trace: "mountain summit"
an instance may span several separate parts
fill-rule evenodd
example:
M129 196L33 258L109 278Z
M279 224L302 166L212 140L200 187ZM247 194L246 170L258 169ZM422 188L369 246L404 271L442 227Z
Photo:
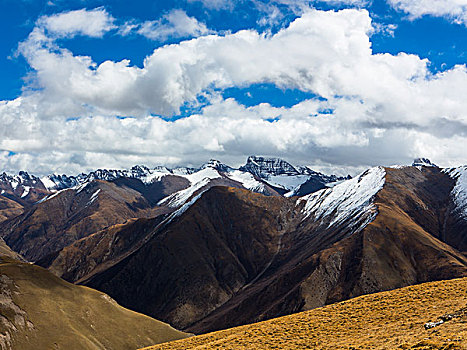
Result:
M269 158L258 156L249 156L245 165L239 168L240 170L249 172L263 179L267 179L271 176L284 175L289 175L293 176L300 175L304 174L298 170L293 166L289 163L281 159L277 158Z
M419 166L434 167L438 167L436 164L432 163L429 159L425 158L417 158L413 160L412 166Z

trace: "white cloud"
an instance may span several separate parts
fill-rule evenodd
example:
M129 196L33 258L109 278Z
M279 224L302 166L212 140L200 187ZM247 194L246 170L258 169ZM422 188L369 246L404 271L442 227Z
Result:
M46 30L49 35L57 37L72 37L76 35L81 35L93 37L102 37L107 32L117 27L114 24L114 18L103 8L95 8L97 9L89 10L83 9L65 12L48 16L40 17L37 22L37 26Z
M270 2L286 5L291 7L304 8L309 8L316 1L310 0L273 0ZM356 6L358 7L367 5L372 0L318 0L321 2L327 3L331 5L345 5Z
M188 0L186 1L190 3L194 3L198 2L203 4L206 8L211 9L219 10L222 9L232 9L237 1L231 0Z
M412 19L415 19L427 15L438 17L446 17L457 23L463 24L467 26L467 0L388 0L389 3L395 8L403 11L409 14Z
M170 38L174 39L175 38L196 37L207 34L211 32L204 23L199 22L196 18L188 16L184 10L176 9L165 15L162 19L155 21L147 21L142 23L138 28L137 33L150 39L164 41Z
M429 73L427 60L414 55L372 54L370 38L373 28L368 12L364 10L323 11L309 10L276 35L262 34L250 29L222 36L211 35L159 48L146 58L142 68L131 66L128 61L115 62L107 61L97 66L90 57L76 56L66 49L57 47L39 27L35 29L19 48L36 73L36 83L41 89L27 92L17 100L0 102L0 149L17 152L13 157L3 153L2 160L7 169L78 171L88 168L129 166L135 163L198 164L212 156L237 165L248 154L265 154L283 156L299 163L313 163L358 167L377 164L392 164L423 155L442 165L455 165L467 161L461 145L467 143L467 101L464 95L467 90L467 70L464 65L436 74ZM282 88L294 88L320 95L322 99L309 99L289 108L275 108L265 103L248 108L231 99L224 100L213 90L231 87L246 87L256 83L270 83ZM148 115L152 114L170 115L185 103L196 99L201 94L207 94L211 103L198 114L172 122ZM113 115L132 115L138 118L117 119ZM325 110L332 110L334 114L321 113ZM279 119L271 123L266 119Z

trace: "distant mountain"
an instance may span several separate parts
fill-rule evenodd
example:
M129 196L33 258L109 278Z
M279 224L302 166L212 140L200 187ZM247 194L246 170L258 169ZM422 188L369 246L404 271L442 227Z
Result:
M303 172L297 169L293 166L287 162L281 159L277 158L268 158L256 156L251 156L247 158L247 162L244 166L240 167L240 170L246 171L251 173L261 178L267 179L271 176L286 175L294 176L299 175L303 175Z
M32 203L43 197L49 192L54 192L65 189L72 188L97 180L112 181L123 178L138 180L147 185L160 181L163 177L172 176L186 178L210 168L232 179L241 183L247 188L259 192L269 192L262 187L266 185L279 188L284 193L294 189L312 177L317 179L322 184L338 181L343 179L333 175L329 176L315 172L307 167L295 167L282 159L252 156L247 159L247 163L237 170L217 160L212 160L198 168L170 168L159 166L154 168L138 165L126 170L99 169L91 172L72 176L53 174L40 178L21 171L18 175L9 175L5 173L0 175L0 190L2 195L6 196L10 195L16 198L26 198L19 201L25 204Z
M281 159L277 158L269 158L254 156L249 156L245 165L239 168L239 170L250 173L266 182L277 190L282 194L289 196L300 196L305 195L326 187L326 184L351 178L338 177L334 175L328 176L314 171L308 167L296 167Z
M467 188L462 182L467 173L464 168L446 169L423 167L372 168L358 176L300 198L287 198L279 196L266 196L239 188L215 186L200 192L162 219L146 220L141 219L108 229L83 239L38 263L70 281L82 283L107 293L125 306L171 323L178 328L197 333L225 328L309 309L364 294L387 290L428 281L467 276L467 261L465 250L467 222L461 198L467 194ZM208 166L206 172L215 170Z
M437 167L437 165L436 165L429 160L430 159L424 158L417 158L413 161L412 166L419 167L423 166L432 167Z
M9 175L5 173L0 174L0 196L8 198L16 202L22 206L26 206L34 203L49 193L48 189L44 185L38 177L31 175L26 172L20 171L18 175Z
M2 349L20 349L24 350L49 349L134 349L158 343L185 338L190 335L178 331L166 324L126 309L120 306L106 294L87 288L67 283L46 270L34 265L24 263L5 257L0 257L0 275L1 321L0 330L2 336L0 342Z
M216 160L212 160L198 168L180 168L170 169L163 167L150 168L138 165L128 170L110 170L100 169L89 173L76 176L52 175L41 179L23 172L15 176L4 174L0 177L0 186L2 193L0 197L0 222L5 221L0 227L0 236L15 250L31 261L38 260L80 239L112 225L124 223L128 219L144 217L153 217L160 214L168 214L214 186L225 186L243 188L267 195L278 196L288 190L275 183L271 184L252 173L235 169ZM302 174L297 177L293 171L287 173L276 168L276 172L281 174L281 183L291 182L291 188L318 177L312 170L301 170ZM319 173L319 184L337 180L335 176L327 177ZM278 161L279 165L289 170L293 167L284 161ZM298 186L297 195L308 193ZM315 190L319 187L307 190Z

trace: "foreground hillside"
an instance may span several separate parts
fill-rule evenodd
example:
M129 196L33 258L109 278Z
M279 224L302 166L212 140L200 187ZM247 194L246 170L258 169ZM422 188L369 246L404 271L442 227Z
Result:
M1 350L14 349L28 350L33 349L132 349L153 344L187 337L188 334L177 331L168 325L148 317L123 308L105 294L85 287L73 285L62 280L46 270L39 267L3 257L0 261L0 344Z
M357 349L467 349L467 278L427 283L359 297L343 302L304 312L262 322L207 334L148 348L152 350L161 349L171 350L184 349ZM433 328L425 329L425 323L438 321L441 316L447 321Z

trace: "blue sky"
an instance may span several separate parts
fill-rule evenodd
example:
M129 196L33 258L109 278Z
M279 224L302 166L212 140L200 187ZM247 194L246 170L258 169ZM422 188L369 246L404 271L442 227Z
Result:
M325 168L345 167L358 169L375 164L403 163L415 156L430 156L445 166L467 161L455 145L465 146L467 125L462 90L466 86L467 2L443 0L441 6L434 0L360 0L296 1L224 0L126 1L0 0L0 28L4 34L0 39L0 100L5 100L0 112L1 125L0 163L8 171L23 169L44 173L54 171L70 172L96 167L125 167L135 163L176 165L201 162L212 157L238 164L249 154L279 155L299 163ZM255 41L265 49L253 53L247 46ZM400 87L418 98L406 99ZM247 122L256 133L241 129ZM261 65L263 61L271 67L270 71ZM76 140L77 131L85 141ZM250 66L254 60L259 72ZM266 51L278 58L264 56ZM369 72L362 69L369 63Z
M150 1L136 0L129 6L127 1L120 0L112 1L58 1L54 3L42 0L34 1L0 0L0 28L4 34L0 39L0 73L2 80L0 87L0 99L12 99L20 95L24 77L30 69L23 57L15 55L18 43L24 40L33 28L37 18L46 15L85 8L91 9L103 6L120 21L132 20L136 19L141 21L157 19L174 8L184 9L187 14L205 22L209 28L218 31L237 31L243 29L255 28L260 31L272 29L268 26L261 26L257 22L263 15L253 3L247 1L239 2L232 14L232 8L209 9L203 6L202 2L170 1ZM425 16L415 20L408 20L408 15L391 7L385 0L375 0L365 7L371 12L373 18L381 24L397 26L392 36L387 33L377 33L372 38L374 52L388 52L394 54L401 52L413 53L430 60L432 71L449 68L456 64L467 64L467 28L465 24L457 24L443 17ZM161 41L148 39L140 36L121 37L111 33L105 40L79 37L66 41L66 46L75 53L89 55L98 63L109 59L114 60L130 59L133 64L141 66L144 58L160 45L176 42L181 38ZM282 21L273 26L272 30L276 30L295 18L295 14L284 6L287 13ZM353 7L348 5L333 6L322 2L312 2L313 6L319 9L329 10L341 8ZM274 93L270 100L274 101L277 97Z

